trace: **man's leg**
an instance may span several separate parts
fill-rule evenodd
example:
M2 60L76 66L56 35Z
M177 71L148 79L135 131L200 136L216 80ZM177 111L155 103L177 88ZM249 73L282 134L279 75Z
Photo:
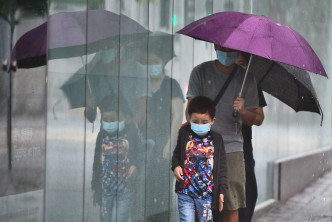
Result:
M223 221L226 222L237 222L239 221L239 217L238 210L225 210L224 212L224 216Z
M194 199L191 197L187 195L183 194L177 194L178 196L178 207L180 219L181 222L191 222L195 221L195 206Z

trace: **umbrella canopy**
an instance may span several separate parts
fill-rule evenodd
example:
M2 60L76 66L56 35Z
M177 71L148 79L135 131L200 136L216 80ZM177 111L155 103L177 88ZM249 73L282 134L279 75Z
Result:
M264 16L234 12L220 12L196 21L181 29L178 33L226 47L249 53L253 55L249 62L246 75L248 71L253 73L258 83L265 92L269 93L291 107L296 111L309 111L323 114L317 98L316 93L310 79L308 71L328 77L318 57L305 39L295 31Z
M299 69L289 65L272 61L258 56L253 56L249 71L250 72L254 73L257 82L260 87L266 92L277 98L295 110L296 112L301 111L308 111L317 113L322 115L322 111L318 101L316 93L311 81L309 73L305 70Z
M121 60L121 64L120 75L117 69L103 69L103 65L100 60L100 56L96 55L87 66L89 75L85 79L84 68L80 69L61 86L61 88L68 100L71 108L79 108L85 106L85 91L87 87L91 87L91 91L88 91L97 99L96 103L100 105L100 99L109 94L115 94L114 89L117 89L116 85L117 85L118 78L122 78L121 84L131 79L138 85L142 80L146 82L146 70L144 70L139 65L137 58L141 57L143 52L153 53L160 58L163 62L165 64L175 56L172 45L173 35L162 32L155 32L147 34L148 39L141 39L137 42L133 42L126 47L125 54L129 54L125 61ZM131 59L131 57L135 58L136 60ZM131 76L126 76L131 73ZM134 85L130 88L133 89Z
M307 41L299 34L294 30L273 20L261 15L248 14L239 12L220 12L208 16L189 24L178 32L179 33L198 39L214 43L218 45L246 52L266 58L275 61L291 65L327 77L325 70L317 55Z
M105 10L87 10L89 11L67 12L58 13L50 16L48 21L24 34L16 43L12 51L11 61L17 61L18 68L31 68L40 66L46 64L46 59L47 49L51 52L51 59L68 58L93 53L105 47L109 46L113 39L118 44L120 36L126 36L127 40L136 35L148 34L148 30L135 21L125 15L121 15Z

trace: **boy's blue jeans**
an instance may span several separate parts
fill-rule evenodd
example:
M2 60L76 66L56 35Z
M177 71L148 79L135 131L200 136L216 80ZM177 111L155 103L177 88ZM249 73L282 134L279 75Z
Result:
M178 208L181 222L191 222L195 221L195 210L196 210L199 222L213 222L211 206L211 201L203 200L195 198L193 198L187 195L178 193Z

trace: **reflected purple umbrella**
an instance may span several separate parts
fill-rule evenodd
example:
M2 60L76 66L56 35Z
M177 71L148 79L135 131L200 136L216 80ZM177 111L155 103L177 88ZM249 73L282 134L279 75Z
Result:
M18 68L31 68L41 66L46 64L46 58L47 50L49 50L49 59L54 59L74 57L93 53L106 47L110 47L112 41L117 44L120 40L126 42L138 35L145 35L149 31L132 19L124 15L120 15L106 10L87 10L89 11L67 12L58 13L50 16L48 21L33 29L26 33L18 40L13 49L11 59L13 61L17 61Z

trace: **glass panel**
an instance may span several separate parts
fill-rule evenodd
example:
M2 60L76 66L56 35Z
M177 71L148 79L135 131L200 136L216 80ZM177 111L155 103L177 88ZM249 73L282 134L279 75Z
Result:
M2 178L0 182L0 196L6 196L10 175L9 176L10 160L10 149L11 145L10 138L11 131L10 126L11 119L10 117L11 113L10 109L11 105L10 94L11 75L7 72L9 69L10 60L10 56L11 42L11 31L10 16L10 1L4 1L3 4L4 4L3 8L0 12L0 29L2 30L0 34L0 49L1 47L0 56L1 67L0 74L0 103L2 108L0 110L0 167ZM3 209L1 209L1 215L3 215L6 211ZM7 199L6 198L2 198L2 201ZM6 206L4 203L2 206Z
M85 95L85 64L92 59L92 55L86 55L87 6L85 1L69 1L55 0L50 2L48 32L48 79L47 104L48 102L47 131L46 180L45 217L46 221L80 221L83 219L84 183L85 172L84 171L86 163L85 158L85 142L86 138L85 131L92 132L92 127L86 124L84 115Z
M45 21L47 12L47 6L46 1L1 1L0 14L1 38L1 48L0 59L2 67L0 81L1 82L0 99L1 109L0 114L1 128L0 133L1 173L2 177L0 185L0 200L1 204L0 219L6 221L10 218L14 221L19 221L25 219L39 221L43 221L43 201L45 150L45 133L46 123L45 108L46 90L45 86L46 73L45 60L38 58L37 52L27 47L30 43L27 39L21 42L21 47L15 47L20 37ZM35 66L30 62L32 60L44 61L41 65Z

